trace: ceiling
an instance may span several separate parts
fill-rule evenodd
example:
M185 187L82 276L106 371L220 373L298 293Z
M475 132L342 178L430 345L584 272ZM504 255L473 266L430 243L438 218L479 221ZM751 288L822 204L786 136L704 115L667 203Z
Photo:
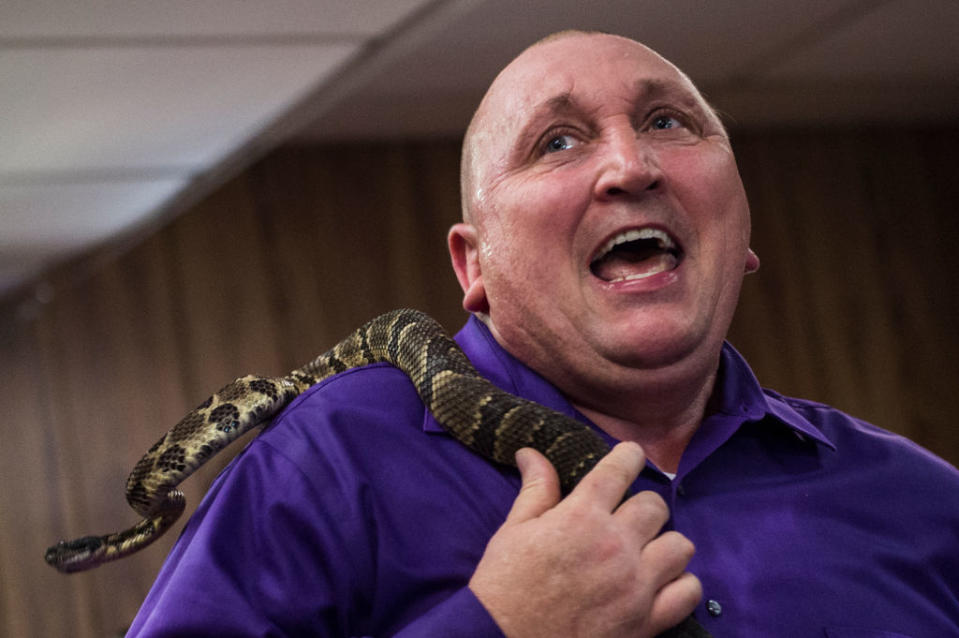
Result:
M959 121L959 2L952 0L527 0L55 0L5 0L0 6L0 297L39 280L47 268L103 244L136 237L178 212L270 149L284 143L458 136L494 73L526 45L552 31L572 27L610 31L641 39L683 68L735 127L883 124L955 126Z

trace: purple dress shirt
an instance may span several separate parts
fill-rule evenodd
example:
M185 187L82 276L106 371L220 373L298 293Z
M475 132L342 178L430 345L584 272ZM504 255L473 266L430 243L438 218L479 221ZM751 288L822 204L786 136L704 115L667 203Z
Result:
M235 459L216 481L174 547L127 636L266 636L474 638L503 635L466 586L488 540L504 520L520 485L517 471L484 461L447 435L422 405L408 379L394 367L378 364L342 373L305 392ZM684 453L674 481L648 464L633 487L658 491L673 513L668 526L690 537L698 550L689 567L703 582L704 598L695 615L716 638L878 638L959 636L959 471L909 441L820 404L787 398L761 388L743 359L727 344L708 414ZM503 350L474 317L456 338L478 369L501 388L586 421L555 388Z

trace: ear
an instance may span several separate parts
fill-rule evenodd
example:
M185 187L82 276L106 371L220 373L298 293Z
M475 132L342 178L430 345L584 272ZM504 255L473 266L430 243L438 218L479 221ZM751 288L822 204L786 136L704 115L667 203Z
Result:
M451 228L448 234L448 245L453 267L460 285L464 292L463 307L467 312L489 314L489 305L486 295L479 258L479 240L477 230L472 224L458 223Z

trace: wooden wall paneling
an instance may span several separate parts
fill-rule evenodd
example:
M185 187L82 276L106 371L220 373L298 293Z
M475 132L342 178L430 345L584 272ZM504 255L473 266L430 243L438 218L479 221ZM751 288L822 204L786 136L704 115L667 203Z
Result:
M252 368L264 368L267 373L278 370L275 323L267 291L279 274L267 267L246 179L242 176L223 187L202 203L189 215L179 218L170 228L175 275L174 284L178 308L184 328L179 336L185 342L190 385L205 399L210 382L221 385Z
M417 213L421 223L422 232L417 233L419 248L417 253L422 264L421 276L430 293L424 303L431 314L451 333L458 331L468 316L462 308L462 293L453 271L447 247L447 234L450 227L461 220L461 210L459 190L459 172L460 140L446 142L417 145L412 151L409 163L418 203Z
M434 313L447 309L456 285L446 258L445 237L451 207L458 207L458 197L450 197L449 181L457 193L457 165L449 166L449 144L438 153L432 145L374 145L286 149L253 168L256 198L271 258L286 275L277 283L278 305L284 309L280 320L289 324L298 344L288 348L296 352L294 365L325 349L367 319L397 306L415 306ZM434 189L435 182L423 174L422 158L443 157L442 189ZM438 219L434 207L443 197L445 215Z
M798 169L794 159L790 164L779 152L778 146L766 137L734 137L734 146L752 212L752 245L761 259L760 271L745 279L739 307L730 332L730 340L748 359L762 382L781 391L811 396L823 396L817 372L820 364L815 352L807 345L816 341L815 327L808 319L805 266L802 256L794 248L799 229L797 219L800 215L794 191L795 186L783 177Z
M127 506L124 496L124 481L132 466L131 458L144 450L131 451L126 447L132 433L145 418L139 394L150 385L147 376L139 374L147 363L137 316L140 309L131 299L116 268L104 269L83 284L64 289L51 310L52 337L58 341L59 356L49 369L54 382L52 400L61 406L62 419L58 433L62 437L64 452L60 456L64 499L72 512L70 528L59 533L66 536L107 533L132 524L138 518ZM151 578L134 562L123 562L88 573L72 575L67 581L49 569L48 578L68 583L76 597L84 599L85 629L95 635L122 630L138 606Z
M424 153L422 148L408 145L395 149L386 155L387 164L385 190L391 195L386 220L390 239L387 265L392 286L398 296L396 304L428 310L447 300L436 293L441 290L447 290L451 279L449 261L445 258L445 267L438 267L437 256L446 256L446 231L453 220L443 219L429 208L437 204L429 195L428 187L437 185L437 181L427 182L424 177ZM438 177L458 181L458 172L446 169ZM431 154L441 153L438 147Z
M396 192L390 188L397 185L396 165L391 163L391 157L395 152L376 146L339 149L327 156L342 168L333 190L332 207L334 211L351 211L350 215L334 214L327 217L332 236L339 236L346 246L341 253L342 264L340 281L348 282L348 287L340 289L336 294L337 301L346 304L352 311L338 333L348 332L355 323L354 312L367 319L399 305L411 305L405 295L410 294L407 285L399 282L407 265L393 260L393 255L404 250L397 246L408 238L398 239L392 234L400 230L401 225L394 220L403 213L401 201L408 201L408 193Z
M322 323L331 333L323 338L320 350L324 350L363 321L377 314L389 305L388 275L384 270L384 258L389 239L382 231L382 203L379 186L383 177L380 157L364 148L347 147L329 152L309 152L306 176L312 187L308 192L314 211L314 247L300 256L301 260L316 259L318 264L317 279L312 282L313 293L322 299ZM306 332L313 332L307 323ZM310 317L302 317L308 323Z
M954 390L959 383L959 332L955 329L959 321L959 216L956 209L959 201L959 184L955 178L959 165L959 132L953 130L948 136L932 132L924 138L921 171L926 178L927 190L937 212L934 221L927 228L927 242L935 245L930 258L921 253L914 258L925 265L917 275L923 279L935 279L925 300L931 301L931 316L938 318L934 343L938 345L933 358L919 359L914 367L923 371L925 394L917 398L916 413L923 436L944 446L951 442L952 460L959 466L959 434L953 424L959 411L959 394ZM899 183L906 196L897 214L904 216L910 199L905 184ZM900 249L909 250L904 244L899 243Z
M104 325L98 324L89 303L86 286L60 286L55 301L47 306L37 322L44 389L53 427L51 440L56 460L54 469L56 500L63 513L62 524L50 539L39 539L34 550L42 554L42 547L57 538L69 538L107 532L110 528L100 529L105 521L100 510L94 511L94 505L102 503L100 496L106 486L99 480L101 463L109 464L109 460L101 459L102 445L94 420L97 415L92 403L99 395L88 391L90 378L101 378L106 365L94 354L102 348ZM72 622L71 635L94 636L94 627L104 627L98 598L99 578L96 574L81 574L68 580L44 566L38 565L38 572L54 592L66 590L58 602L67 606ZM100 400L99 406L111 405Z
M337 337L345 335L357 325L357 317L364 321L391 307L393 295L387 264L390 238L384 230L384 215L389 212L388 198L383 196L384 165L381 154L367 147L347 147L321 154L312 175L321 178L326 187L319 219L323 250L323 279L318 284L329 306L331 325Z
M887 392L888 387L898 385L898 369L882 364L896 357L885 348L889 326L888 305L883 302L878 260L870 229L873 221L865 219L871 208L861 171L861 153L858 137L803 136L786 145L787 151L796 150L802 169L795 172L796 193L805 214L801 216L802 227L797 234L796 248L807 261L810 320L818 325L816 341L807 345L820 353L822 364L820 372L828 390L822 399L875 422L883 418L904 427L902 411L895 392ZM881 377L873 377L874 372L885 369Z
M136 328L137 309L124 286L117 268L106 268L101 270L85 284L70 291L83 298L70 305L84 305L84 326L77 326L74 319L59 325L63 340L78 338L76 342L96 345L74 352L86 373L79 376L77 397L71 407L83 466L74 488L86 494L82 525L73 534L101 534L118 530L138 520L124 499L125 479L131 468L126 441L140 419L141 407L137 394L146 380L138 375L138 362L146 358L141 356L142 340ZM75 575L73 586L89 587L95 598L94 626L113 632L123 629L142 598L135 584L142 580L135 563L121 562L87 573ZM81 334L73 335L78 328Z
M331 246L324 267L334 276L321 281L323 294L335 309L336 335L347 334L357 323L357 317L364 321L393 306L394 290L388 264L390 238L386 229L386 216L390 211L389 195L384 197L383 186L386 176L383 154L374 147L361 146L336 149L322 153L319 168L335 176L329 186L327 206L321 219L325 245ZM336 244L335 248L330 245L332 239Z
M222 187L188 214L179 218L164 233L172 265L172 288L182 366L179 374L190 409L236 377L251 373L272 375L284 372L278 347L277 323L269 299L269 289L277 274L268 267L259 238L255 214L245 176L241 176ZM188 512L192 512L214 477L244 445L236 441L231 447L212 459L183 485L188 499ZM160 426L159 434L175 423Z
M289 337L295 341L289 348L295 352L296 366L328 348L362 322L377 314L388 305L388 286L383 268L383 260L388 240L382 231L381 207L377 197L382 167L377 156L362 148L344 147L325 152L315 149L299 149L281 154L279 163L262 165L256 173L261 213L272 237L280 238L273 250L274 258L282 260L291 275L279 282L291 320L298 327ZM292 216L296 227L308 231L295 238L282 227ZM298 169L286 170L287 162L300 162ZM274 200L272 194L286 192L282 199Z
M959 133L901 131L889 132L863 140L863 153L872 158L863 169L875 194L870 210L875 219L872 229L881 254L881 271L896 330L883 345L898 350L902 375L900 387L891 389L906 400L912 420L910 434L959 463L959 444L952 424L959 409L959 393L955 391L959 375L959 336L955 328L959 315L959 227L955 202L959 200L959 187L951 176L959 166Z
M89 596L73 596L70 585L43 563L43 549L67 526L64 499L57 470L57 441L52 420L50 398L41 366L40 352L41 344L32 324L20 320L12 313L0 317L0 383L0 411L3 415L3 443L0 447L0 529L0 636L35 636L84 635L84 631L74 631L75 618L83 616L82 606L90 602Z
M421 200L422 194L416 187L415 176L416 167L412 165L412 154L408 146L392 149L384 155L383 188L388 197L384 199L383 231L390 240L387 245L383 268L388 280L391 296L396 300L394 305L424 308L428 307L430 273L424 272L422 255L428 250L426 237L431 235L426 216L422 212L423 204Z
M334 309L330 300L324 293L324 285L338 274L330 268L338 259L335 253L336 241L322 231L322 216L333 214L324 203L332 176L315 169L310 152L306 149L282 149L250 170L250 190L256 207L261 239L270 268L275 274L269 294L282 339L277 347L282 354L284 370L292 369L329 348L336 337L329 318Z
M759 273L747 279L731 337L751 361L762 383L784 392L828 402L873 422L916 439L954 462L959 461L959 443L948 425L958 406L949 390L959 379L955 363L959 349L953 328L958 287L955 244L959 241L951 205L942 196L943 167L956 165L955 153L929 156L933 144L915 142L915 131L898 136L866 130L858 132L785 132L748 135L736 141L737 154L753 208L753 243L764 262Z
M116 319L111 360L117 364L112 372L116 379L101 390L112 393L118 409L113 419L105 415L98 427L115 436L116 449L101 458L112 462L104 476L104 497L110 504L110 519L102 521L98 533L134 524L138 517L125 501L124 489L127 476L144 452L191 407L185 400L181 377L183 365L177 348L169 268L159 240L151 239L120 259L96 278L107 291L104 310ZM150 587L163 560L185 523L185 516L174 528L147 550L116 563L103 566L95 571L101 582L100 597L106 629L117 632L129 624Z

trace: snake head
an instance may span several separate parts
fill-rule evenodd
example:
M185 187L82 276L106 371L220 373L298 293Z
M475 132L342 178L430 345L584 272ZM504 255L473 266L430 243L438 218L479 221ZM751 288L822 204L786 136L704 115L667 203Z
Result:
M89 569L89 561L103 545L102 537L89 536L69 541L61 541L47 549L45 556L46 562L63 573L69 573Z

